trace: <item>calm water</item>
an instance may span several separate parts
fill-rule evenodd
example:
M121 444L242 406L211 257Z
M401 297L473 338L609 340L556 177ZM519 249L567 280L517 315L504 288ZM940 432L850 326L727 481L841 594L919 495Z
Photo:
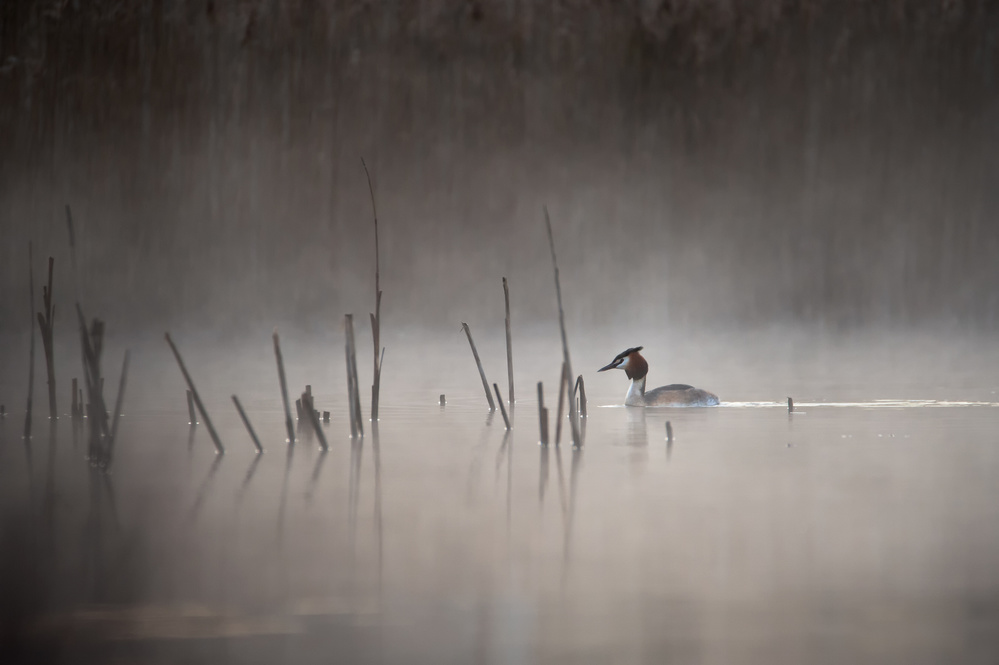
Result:
M156 345L138 348L131 405L126 404L113 474L94 473L83 460L86 443L63 418L52 432L38 419L31 447L24 446L15 412L0 426L4 637L14 658L106 662L635 662L766 663L837 662L994 662L999 656L999 413L989 372L995 356L957 350L934 354L930 369L919 345L857 357L852 343L812 351L796 342L769 355L723 345L673 362L677 376L652 362L651 384L687 380L737 400L715 409L633 409L620 407L627 384L622 373L593 373L621 348L580 348L574 359L590 394L584 446L539 447L535 380L547 377L546 404L554 408L558 358L534 340L521 345L513 431L506 433L499 412L489 415L465 341L457 336L426 350L423 363L387 365L380 425L358 441L349 440L342 384L342 348L332 344L331 361L287 350L291 388L312 379L319 408L333 411L326 455L304 425L296 445L288 447L270 348L229 351L234 361L213 366L189 343L189 362L228 451L216 457L204 426L189 429L179 373ZM267 451L258 458L227 397L237 387ZM486 338L480 345L491 379L506 385L501 341ZM116 378L119 359L109 354L109 378ZM412 357L405 340L395 340L401 356ZM671 446L664 438L667 419L676 435ZM786 395L796 396L795 413L787 412Z

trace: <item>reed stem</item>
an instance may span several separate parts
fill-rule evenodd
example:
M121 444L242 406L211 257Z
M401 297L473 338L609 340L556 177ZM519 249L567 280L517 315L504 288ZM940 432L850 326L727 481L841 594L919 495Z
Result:
M546 205L543 208L553 267L559 314L559 320L565 367L564 379L567 383L571 382L572 369L566 331L559 272L556 255L552 229L549 215ZM579 433L579 424L574 399L569 399L569 414L573 446L582 445ZM558 445L558 436L555 441Z
M57 420L58 412L56 404L56 387L53 348L54 307L52 303L52 289L54 258L49 256L47 286L43 284L43 297L44 311L37 314L46 362L49 404L51 420Z
M547 410L544 405L543 382L537 382L537 388L539 412L540 438L540 443L544 446L548 446L548 435L547 414Z
M511 430L510 422L505 407L502 402L502 398L499 391L497 383L493 383L493 387L496 394L496 398L507 430Z
M489 389L489 384L486 378L482 364L471 334L468 324L463 322L462 327L466 335L470 345L488 402L491 411L496 409L492 395Z
M279 340L279 336L276 330L273 334L273 343L275 352L281 390L286 419L286 428L288 436L288 444L295 444L295 437L294 424L291 415L290 404L288 395L287 382Z
M301 397L303 408L306 412L306 418L311 424L319 440L320 446L323 452L328 451L329 447L315 410L312 396L307 393L303 393Z
M508 374L509 396L509 402L511 406L511 414L515 400L513 364L512 347L511 322L509 289L507 279L503 277L502 283L503 283L505 306L505 323L506 343Z
M214 428L206 409L190 376L178 349L171 338L169 333L165 333L165 338L174 354L179 366L191 392L199 413L208 429L214 445L218 454L222 455L225 451L217 433Z
M258 454L263 453L263 449L258 437L255 432L237 396L233 393L232 399L241 418L250 436Z
M35 347L34 322L33 260L33 253L32 244L29 240L28 247L29 279L29 297L30 307L29 311L30 315L29 320L30 328L29 372L27 404L23 438L26 439L31 439L33 395Z

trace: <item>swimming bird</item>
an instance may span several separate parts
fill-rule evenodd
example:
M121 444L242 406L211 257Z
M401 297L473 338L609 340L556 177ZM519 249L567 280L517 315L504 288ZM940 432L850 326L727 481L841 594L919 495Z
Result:
M639 352L645 347L634 347L625 350L616 356L611 363L598 370L600 372L612 369L623 369L632 382L626 397L625 404L631 406L715 406L719 404L719 397L709 392L684 384L671 384L646 391L646 379L649 367L648 362Z

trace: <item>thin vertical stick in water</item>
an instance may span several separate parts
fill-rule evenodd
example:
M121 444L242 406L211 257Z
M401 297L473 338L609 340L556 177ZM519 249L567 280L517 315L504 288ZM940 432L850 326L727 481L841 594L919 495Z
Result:
M468 324L463 322L462 327L468 339L477 367L487 399L490 409L494 411L496 407L493 400L480 358L470 332Z
M187 389L186 392L187 401L189 413L189 423L192 427L197 425L198 423L195 411L195 407L192 393L190 389Z
M324 452L328 451L328 444L315 410L312 396L304 392L301 399L303 408L306 412L306 418L311 424L319 440L321 449Z
M788 413L789 413L793 412L794 408L794 406L793 399L789 396L787 399Z
M74 421L78 419L79 415L78 386L78 379L74 377L71 382L72 397L71 402L71 416Z
M666 437L667 442L671 443L673 440L673 432L672 427L670 421L666 421L665 425Z
M179 351L168 333L165 333L165 338L170 347L173 352L184 377L193 396L194 401L207 427L218 454L224 454L224 448L212 424L206 409L188 372Z
M587 410L585 388L583 375L579 375L576 381L574 392L578 398L578 410L580 417L587 417Z
M354 399L355 401L355 389L352 376L350 362L350 349L349 340L345 342L345 363L348 394L348 413L352 440L358 436L357 423L355 416Z
M511 326L510 305L509 290L507 278L503 277L503 284L505 303L505 322L506 344L508 372L509 394L509 402L511 406L511 414L515 402L514 379L513 368L512 345Z
M359 436L364 437L363 424L361 418L361 405L356 357L356 348L353 324L353 318L352 314L346 314L346 329L348 349L348 359L354 395L353 401L354 416L357 423L357 432Z
M563 415L563 408L566 397L567 388L570 381L569 376L568 366L563 362L562 369L562 375L560 379L559 398L558 402L556 428L555 431L555 445L560 446Z
M241 418L250 436L258 454L262 453L263 449L258 437L255 432L237 396L233 393L232 399Z
M49 256L48 267L48 277L47 286L43 284L43 296L44 312L38 312L37 314L46 362L49 404L51 420L56 420L58 416L56 401L56 389L54 363L53 344L54 309L52 302L52 287L54 258Z
M511 429L510 423L505 407L502 402L502 397L496 383L493 383L493 387L495 392L497 401L507 430Z
M558 306L560 328L566 374L566 381L571 382L572 371L571 362L566 332L559 273L551 224L546 205L543 209L550 247L553 266ZM574 399L569 399L569 414L573 444L578 447L581 443L579 433L579 425Z
M294 423L291 416L290 405L288 394L286 377L280 347L278 334L276 330L273 334L273 341L283 402L286 418L286 427L288 435L288 442L293 445L295 441Z
M114 446L116 439L119 419L122 410L128 372L130 353L126 349L120 379L119 386L114 409L110 434L108 438L108 448L106 456L105 467L110 468L113 458Z
M65 206L68 231L71 265L74 289L74 294L75 302L80 303L79 289L80 280L77 265L75 248L76 249L74 226L70 207L67 203Z
M548 435L547 414L547 410L544 406L543 383L539 381L537 385L539 412L540 436L540 441L541 445L546 446L548 445Z
M28 247L29 277L29 282L30 316L29 320L30 328L29 372L27 406L23 437L30 440L31 434L34 373L35 344L34 323L33 267L33 257L32 244L29 240Z
M369 171L362 157L362 166L365 172L371 201L374 227L375 253L375 281L376 303L375 312L370 314L372 329L374 358L372 392L371 417L372 421L378 421L378 412L380 388L380 377L384 355L383 348L380 356L380 306L382 295L380 287L380 260L377 212L373 187Z

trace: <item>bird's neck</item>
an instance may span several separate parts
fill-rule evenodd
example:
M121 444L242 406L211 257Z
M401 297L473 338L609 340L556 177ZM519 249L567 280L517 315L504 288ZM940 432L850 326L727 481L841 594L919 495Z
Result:
M644 375L639 378L633 379L626 397L625 405L640 405L644 404L644 398L646 383L646 376Z

